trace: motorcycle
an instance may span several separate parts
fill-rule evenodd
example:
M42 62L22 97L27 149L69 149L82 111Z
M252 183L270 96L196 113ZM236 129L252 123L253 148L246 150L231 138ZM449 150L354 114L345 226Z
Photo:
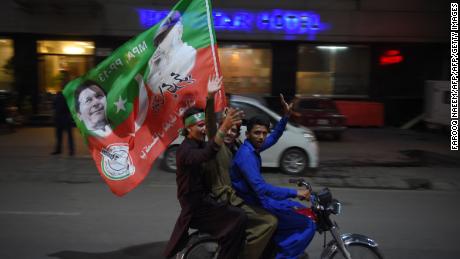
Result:
M316 224L318 234L324 234L323 250L320 259L339 259L343 258L350 259L358 258L375 259L383 259L383 254L379 251L377 243L372 239L364 235L351 233L344 234L340 234L337 223L330 219L331 215L339 215L341 212L342 206L340 202L333 198L331 191L327 188L322 189L320 192L313 192L311 185L303 179L290 179L289 182L296 184L300 187L305 187L310 191L311 195L310 199L311 207L309 208L296 209L297 212L306 216L313 220ZM326 232L330 232L332 239L331 241L327 242Z
M307 188L311 192L310 200L311 206L306 208L297 208L296 212L308 217L316 223L316 231L320 234L324 234L323 250L320 257L322 259L384 259L383 255L380 251L376 242L372 239L364 235L351 233L340 234L337 223L331 219L331 215L338 215L341 213L342 205L338 200L333 198L331 191L327 187L318 192L314 192L310 184L303 179L290 179L288 183L295 184L298 186ZM219 251L219 246L214 238L208 234L196 231L191 234L188 242L184 249L176 255L176 259L213 259L217 258ZM332 238L328 243L326 234L328 231Z

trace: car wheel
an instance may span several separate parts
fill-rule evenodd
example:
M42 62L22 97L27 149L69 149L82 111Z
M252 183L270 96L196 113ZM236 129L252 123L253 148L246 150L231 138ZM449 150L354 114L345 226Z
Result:
M297 148L293 148L286 150L283 154L280 161L280 167L283 173L290 175L303 175L305 172L308 165L308 157L305 153L305 152Z
M176 159L176 154L178 146L171 146L165 151L162 162L162 168L167 171L170 172L176 172L177 168Z

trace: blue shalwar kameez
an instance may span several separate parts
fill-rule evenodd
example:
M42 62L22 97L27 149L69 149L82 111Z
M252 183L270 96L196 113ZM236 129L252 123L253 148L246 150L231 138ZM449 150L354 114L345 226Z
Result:
M248 139L247 139L237 152L232 163L231 174L232 185L236 191L238 196L244 199L247 204L261 206L278 218L278 226L273 238L279 249L276 258L296 258L302 254L314 236L316 225L307 217L295 212L294 208L303 208L306 206L289 199L297 197L297 190L293 189L274 186L266 183L261 174L261 158L259 153L275 144L281 136L287 124L287 117L283 117L277 124L275 128L267 138L259 151L255 149Z

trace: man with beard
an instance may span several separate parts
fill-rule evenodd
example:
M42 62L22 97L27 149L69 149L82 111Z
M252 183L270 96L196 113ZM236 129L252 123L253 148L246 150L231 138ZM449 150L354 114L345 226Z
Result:
M157 48L148 62L148 71L146 77L146 82L153 94L153 107L155 111L159 111L161 106L165 103L165 95L168 91L171 94L176 95L177 91L185 85L193 83L194 81L190 74L195 65L197 50L182 40L183 30L182 18L180 12L176 11L169 15L159 27L153 39L153 45Z

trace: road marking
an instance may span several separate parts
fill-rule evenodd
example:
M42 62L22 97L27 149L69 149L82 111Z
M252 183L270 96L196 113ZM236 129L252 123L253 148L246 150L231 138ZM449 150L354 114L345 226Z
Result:
M43 211L0 211L0 215L31 215L50 216L78 216L82 214L79 212L63 212Z

